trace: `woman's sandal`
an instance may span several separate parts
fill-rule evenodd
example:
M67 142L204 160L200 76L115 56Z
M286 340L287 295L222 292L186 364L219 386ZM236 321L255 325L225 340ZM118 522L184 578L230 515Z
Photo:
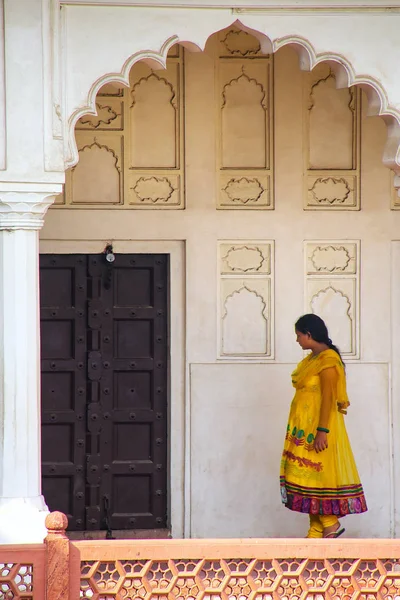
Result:
M337 538L341 536L345 531L345 529L346 528L339 526L337 530L327 533L329 534L324 535L324 538Z

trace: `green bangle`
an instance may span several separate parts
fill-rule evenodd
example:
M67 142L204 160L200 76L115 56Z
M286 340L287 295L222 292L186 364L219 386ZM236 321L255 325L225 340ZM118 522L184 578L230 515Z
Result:
M317 431L324 432L328 434L330 431L329 429L322 427L317 427Z

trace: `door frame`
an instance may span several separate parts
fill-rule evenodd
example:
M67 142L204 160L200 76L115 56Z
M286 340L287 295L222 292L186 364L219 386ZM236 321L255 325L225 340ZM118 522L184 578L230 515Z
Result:
M170 292L168 301L169 307L169 334L170 344L168 376L169 380L169 421L168 434L169 438L168 453L168 461L169 465L167 479L169 515L172 538L185 538L185 470L186 466L185 447L186 426L185 403L186 374L185 335L185 241L154 241L112 240L113 247L115 254L168 254L170 262L169 285ZM39 244L39 253L44 254L100 254L111 240L56 240L41 238Z

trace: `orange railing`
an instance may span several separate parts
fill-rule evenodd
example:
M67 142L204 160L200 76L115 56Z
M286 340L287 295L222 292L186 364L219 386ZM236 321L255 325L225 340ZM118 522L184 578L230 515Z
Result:
M0 546L0 600L16 600L45 599L45 548L44 544L32 545L26 545Z
M43 546L0 546L0 600L158 600L357 600L400 600L400 542L396 540L359 540L351 539L325 540L273 539L227 540L147 540L123 541L111 540L70 542L65 533L67 521L63 513L52 513L47 518L48 535Z
M81 563L80 598L96 600L110 599L121 600L246 600L320 600L324 599L365 600L381 599L400 600L400 542L393 540L276 540L255 539L251 540L176 540L100 542L78 542L74 544L80 555Z

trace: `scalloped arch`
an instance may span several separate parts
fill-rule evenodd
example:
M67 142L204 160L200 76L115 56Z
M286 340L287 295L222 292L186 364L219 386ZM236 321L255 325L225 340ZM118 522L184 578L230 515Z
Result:
M355 85L360 87L366 94L368 101L368 115L382 117L387 125L387 140L382 158L384 165L395 171L396 187L400 188L400 112L390 106L387 94L384 88L378 80L366 74L357 74L348 58L339 54L328 51L317 53L309 40L297 35L289 35L275 39L271 39L262 31L247 27L241 20L236 19L231 24L249 33L258 39L264 53L273 53L285 46L292 47L297 53L299 57L299 65L301 70L310 71L317 65L321 63L328 63L335 75L337 88L349 87ZM74 132L77 121L84 115L97 115L95 106L96 96L101 87L108 83L117 83L129 87L129 74L132 67L137 61L143 61L156 70L165 68L168 53L171 47L178 43L192 52L202 52L209 37L219 32L219 28L211 31L202 45L190 40L181 39L176 35L171 36L164 42L159 51L145 50L136 53L128 57L121 67L120 72L109 73L96 80L91 87L88 93L86 105L73 113L68 120L68 141L69 157L65 164L67 168L74 166L78 160L78 154Z

